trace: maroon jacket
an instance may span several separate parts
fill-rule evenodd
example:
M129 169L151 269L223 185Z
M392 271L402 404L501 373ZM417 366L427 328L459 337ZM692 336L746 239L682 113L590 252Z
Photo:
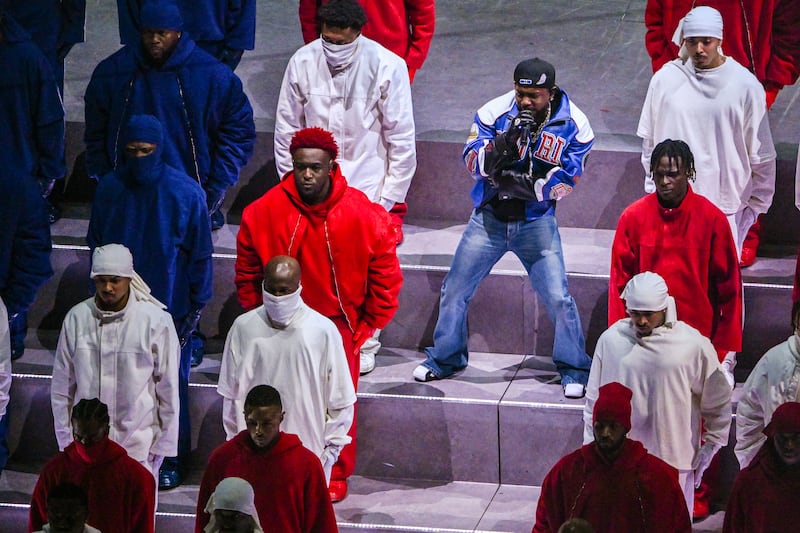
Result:
M562 458L545 477L538 503L533 533L556 533L562 524L572 518L584 518L599 532L652 533L691 533L691 524L683 494L678 484L678 472L662 460L648 453L640 442L627 439L621 454L613 463L609 463L598 452L594 443L588 444Z
M198 496L195 533L202 533L210 518L204 510L209 498L220 481L227 477L241 477L252 485L255 495L255 504L264 533L337 533L338 529L321 462L315 454L303 446L296 435L281 432L276 444L266 450L255 448L246 429L215 449L210 456L201 484Z
M774 449L773 439L769 437L749 466L740 472L733 486L725 514L723 533L795 533L800 525L800 507L797 502L800 491L800 468L796 466L792 468L785 466L778 456Z

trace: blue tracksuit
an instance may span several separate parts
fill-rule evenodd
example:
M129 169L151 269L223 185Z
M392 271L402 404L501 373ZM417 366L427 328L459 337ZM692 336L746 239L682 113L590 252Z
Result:
M256 0L176 0L184 22L184 28L201 47L218 57L211 49L215 48L221 50L222 47L234 50L254 50L256 11ZM126 45L138 42L140 33L139 10L146 0L117 0L119 19L120 42Z
M150 287L153 295L167 306L175 321L179 322L190 310L203 307L212 297L212 246L210 222L202 189L182 172L159 162L146 176L134 175L123 162L119 169L101 178L93 201L87 241L91 249L110 243L120 243L129 248L134 259L134 268Z
M153 67L146 59L140 44L126 46L101 62L93 73L85 95L85 135L87 168L90 176L100 177L112 171L121 161L123 147L119 145L120 133L132 114L148 114L156 116L164 127L164 162L182 171L201 184L208 194L221 194L238 180L240 170L252 155L255 133L252 109L238 77L227 67L195 45L194 41L184 35L171 55L161 67Z
M67 47L84 41L84 35L86 0L4 0L7 12L30 34L32 40L41 50L45 55L53 71L58 79L63 78L63 61L58 60L58 50L62 47Z
M50 179L63 178L66 172L64 157L64 110L51 69L41 51L30 40L27 33L6 13L0 26L3 36L0 46L0 152L0 171L19 178L28 177L33 184L35 178Z

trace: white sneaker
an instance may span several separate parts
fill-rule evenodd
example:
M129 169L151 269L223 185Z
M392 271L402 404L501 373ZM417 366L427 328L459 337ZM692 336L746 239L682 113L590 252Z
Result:
M432 381L438 379L432 371L428 368L423 365L418 365L414 370L412 375L416 381L423 382L427 382Z
M565 398L579 399L585 397L585 386L579 383L573 383L575 382L566 384L563 388Z
M369 373L373 371L375 367L375 354L367 352L360 352L360 375L364 375Z

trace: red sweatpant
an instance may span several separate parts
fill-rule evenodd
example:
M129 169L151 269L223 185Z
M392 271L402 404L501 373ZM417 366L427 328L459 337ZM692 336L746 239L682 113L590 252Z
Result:
M331 480L346 480L354 471L356 456L356 435L358 402L354 406L353 421L348 434L352 439L351 443L345 446L342 450L337 461L333 467L331 475ZM358 381L360 373L360 348L353 345L353 334L350 330L344 317L335 317L331 319L337 327L343 340L344 348L353 385L356 391L358 390Z

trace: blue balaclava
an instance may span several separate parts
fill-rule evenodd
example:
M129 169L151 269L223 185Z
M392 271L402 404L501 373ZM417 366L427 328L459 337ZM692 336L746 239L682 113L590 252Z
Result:
M163 171L163 162L162 158L163 148L163 130L160 121L152 115L131 115L123 135L122 144L124 157L121 172L122 177L130 183L143 184L155 182L160 178ZM131 142L146 142L158 145L152 154L142 157L129 156L125 151L125 146Z

